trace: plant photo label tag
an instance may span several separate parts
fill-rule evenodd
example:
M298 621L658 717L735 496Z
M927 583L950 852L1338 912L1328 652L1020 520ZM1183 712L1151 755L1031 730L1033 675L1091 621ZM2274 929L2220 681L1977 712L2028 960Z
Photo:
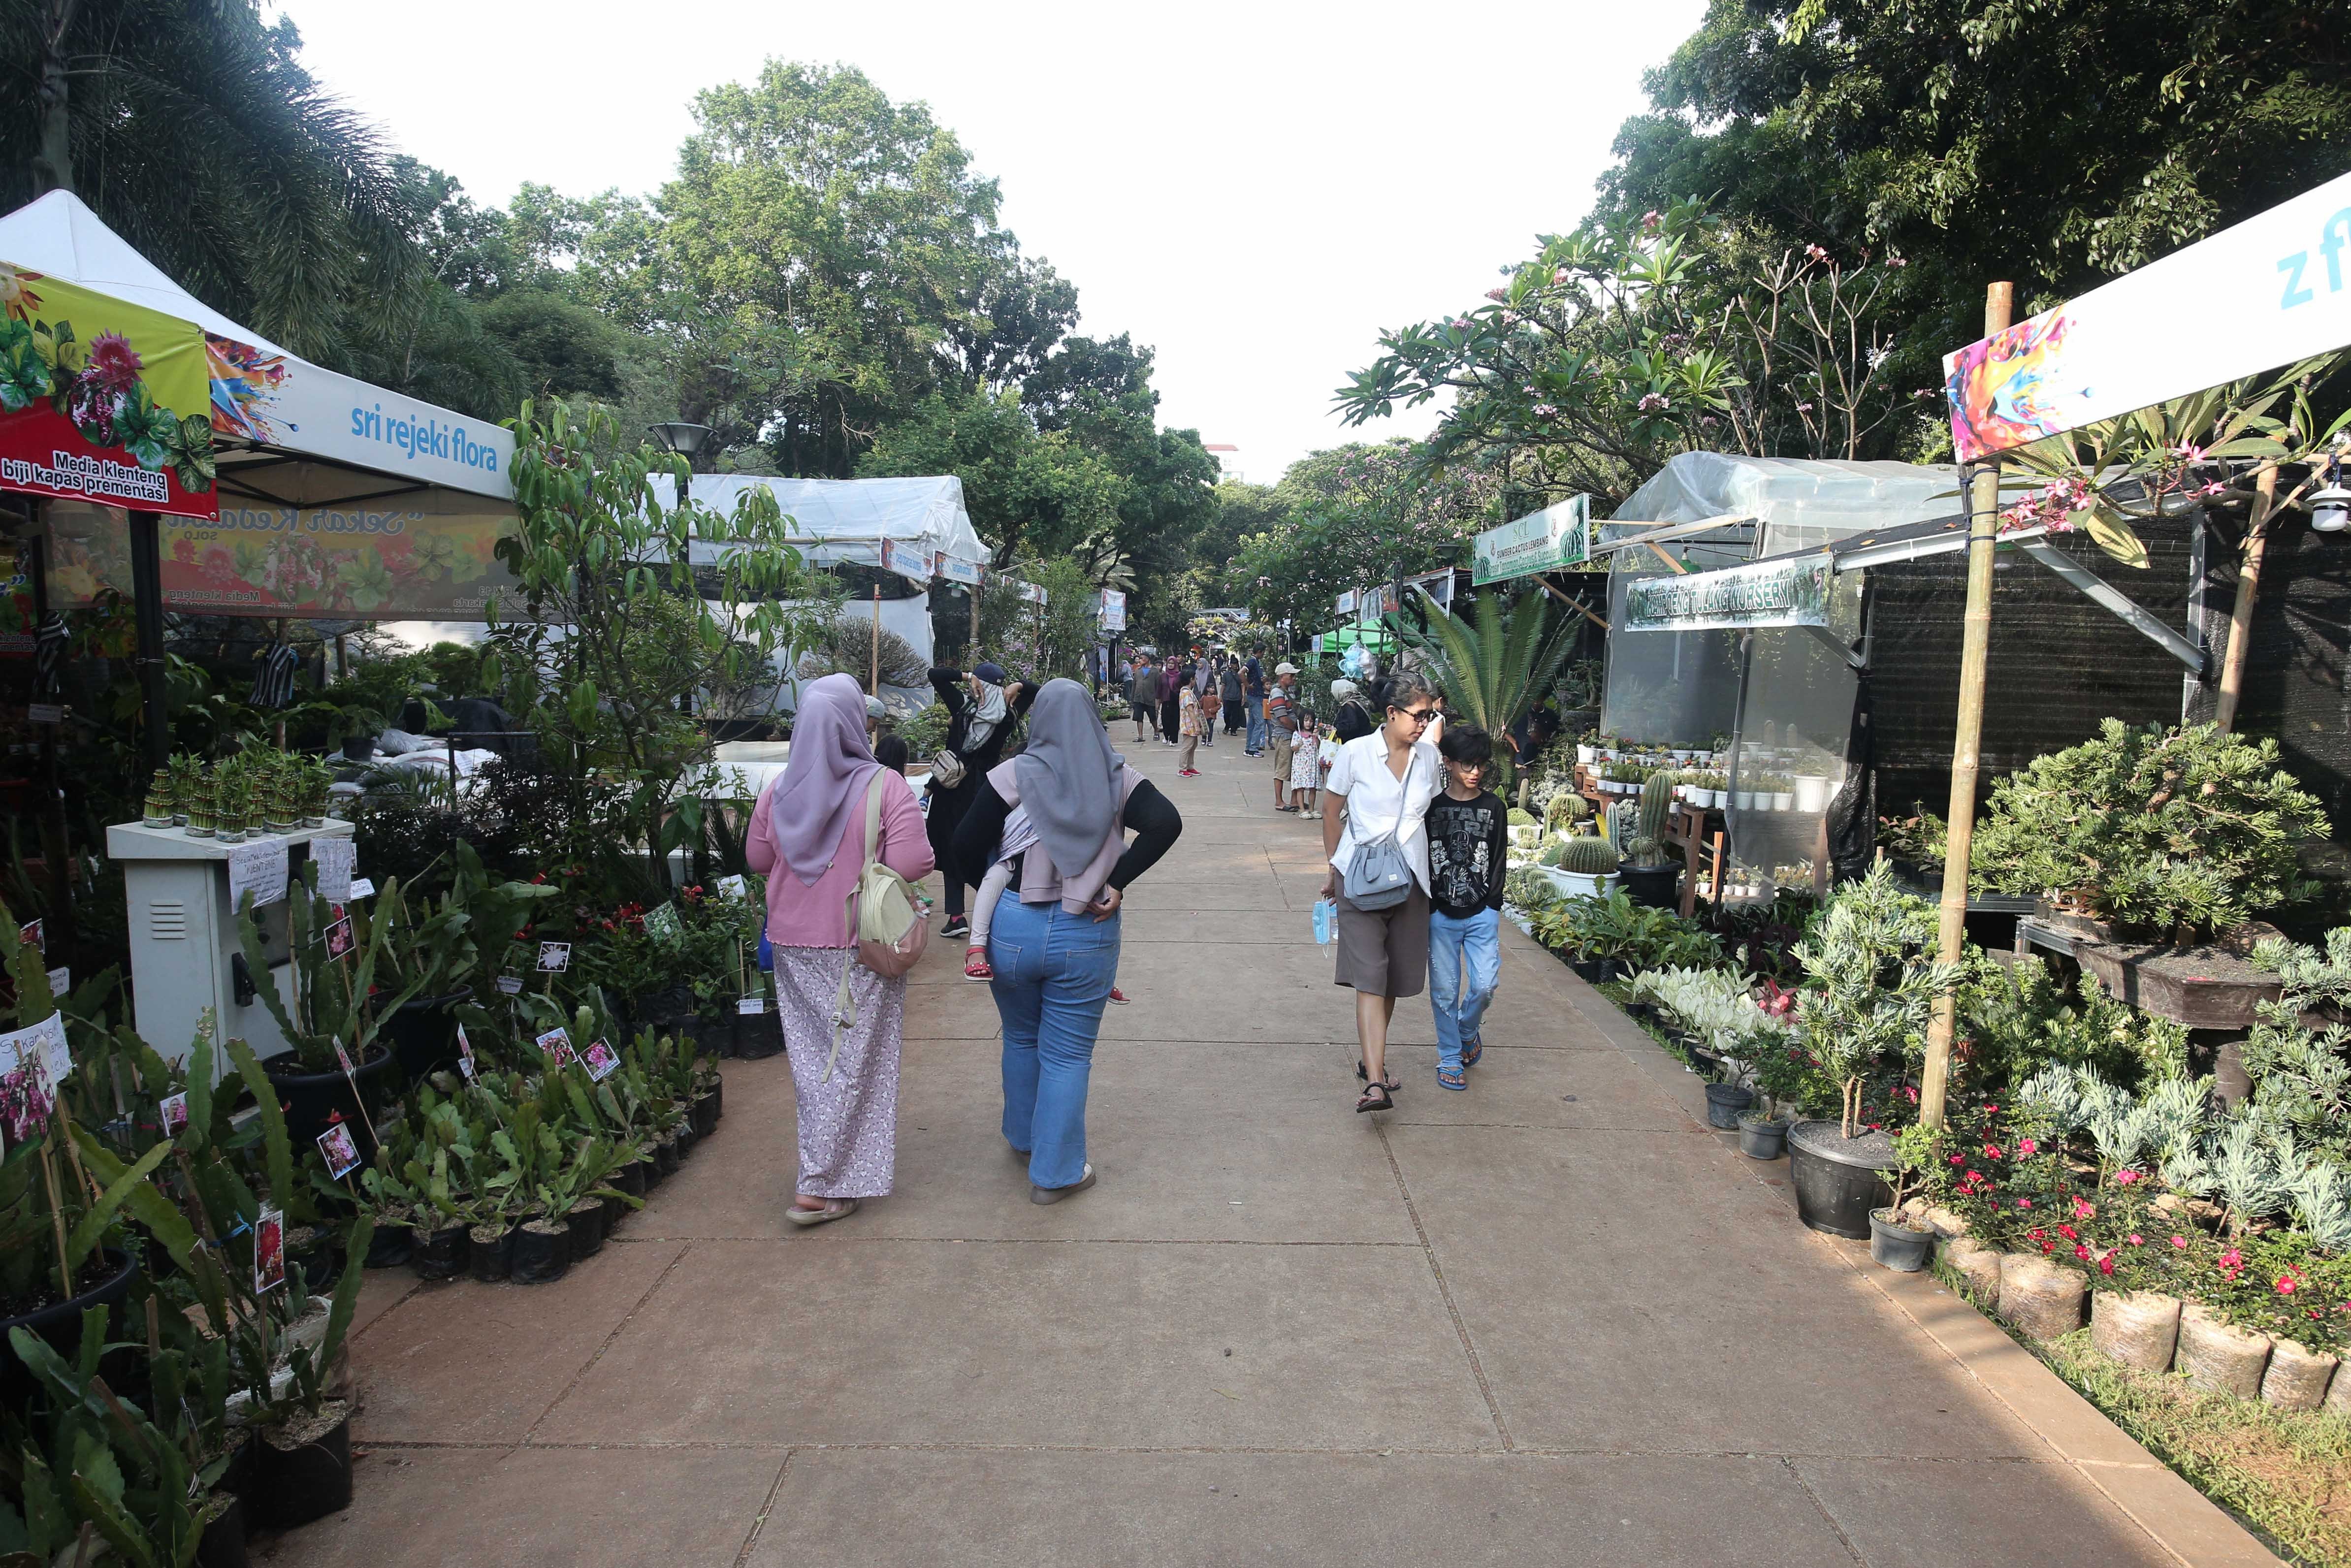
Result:
M45 919L36 919L21 925L19 932L19 942L45 953Z
M355 1071L353 1064L343 1044L339 1040L335 1044L335 1052L341 1072L349 1079L353 1077Z
M329 1179L339 1180L360 1165L360 1157L349 1125L339 1124L327 1128L316 1140L327 1167Z
M667 945L675 946L682 940L684 933L682 924L675 907L671 904L664 904L646 914L643 918L643 927L648 935Z
M187 1096L183 1092L165 1097L159 1104L162 1130L166 1137L174 1137L190 1124L190 1115Z
M559 1067L569 1065L579 1060L578 1051L570 1040L565 1029L558 1026L538 1036L535 1044L550 1064Z
M456 1037L459 1052L459 1066L462 1075L468 1081L475 1080L478 1066L465 1027L462 1023L457 1026Z
M310 845L310 856L317 869L317 894L330 904L342 905L352 898L356 855L356 841L345 836L314 839Z
M740 873L719 877L716 884L723 897L739 902L747 896L747 878Z
M553 942L541 942L539 946L538 967L540 972L558 973L568 969L570 946L569 943Z
M351 953L355 945L351 921L340 904L330 904L330 912L333 917L324 934L325 946L329 956L338 959L347 956Z
M606 1040L599 1038L590 1044L584 1055L583 1060L592 1082L600 1082L615 1072L621 1064L620 1058Z
M255 1291L257 1295L265 1295L285 1284L284 1223L282 1213L275 1208L264 1207L259 1213L255 1225L254 1267Z

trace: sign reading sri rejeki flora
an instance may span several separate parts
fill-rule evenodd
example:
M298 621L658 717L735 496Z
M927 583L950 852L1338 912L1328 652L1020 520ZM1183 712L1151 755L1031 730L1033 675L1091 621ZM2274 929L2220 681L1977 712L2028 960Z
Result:
M206 519L217 515L209 390L202 334L196 326L0 260L0 489Z

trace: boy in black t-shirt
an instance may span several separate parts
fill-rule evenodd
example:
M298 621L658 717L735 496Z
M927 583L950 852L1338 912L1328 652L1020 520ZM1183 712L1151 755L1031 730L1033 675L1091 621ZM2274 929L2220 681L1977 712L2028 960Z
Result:
M1499 924L1506 873L1507 809L1499 796L1482 787L1493 747L1484 730L1465 724L1448 726L1437 747L1445 764L1446 788L1429 805L1425 820L1430 862L1430 988L1439 1049L1438 1084L1449 1090L1466 1089L1465 1069L1477 1063L1482 1053L1479 1026L1499 980Z

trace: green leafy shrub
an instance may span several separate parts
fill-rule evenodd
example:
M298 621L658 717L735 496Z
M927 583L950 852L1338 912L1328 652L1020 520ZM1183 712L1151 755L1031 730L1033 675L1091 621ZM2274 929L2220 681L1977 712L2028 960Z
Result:
M2097 739L2042 758L1997 784L1970 859L1995 889L2049 895L2064 904L2126 928L2184 939L2233 928L2248 918L2309 897L2315 886L2297 873L2297 845L2330 831L2318 801L2279 768L2276 742L2221 733L2214 727L2133 729L2109 717Z

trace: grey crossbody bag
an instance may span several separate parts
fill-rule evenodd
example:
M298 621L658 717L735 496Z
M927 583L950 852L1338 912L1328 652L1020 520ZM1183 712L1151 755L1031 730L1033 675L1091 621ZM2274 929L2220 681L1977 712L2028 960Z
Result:
M1402 814L1396 826L1380 837L1358 841L1342 882L1346 899L1358 909L1374 912L1388 909L1407 900L1415 882L1410 862L1398 840ZM1410 759L1403 783L1404 792L1407 798L1417 758L1416 750Z

